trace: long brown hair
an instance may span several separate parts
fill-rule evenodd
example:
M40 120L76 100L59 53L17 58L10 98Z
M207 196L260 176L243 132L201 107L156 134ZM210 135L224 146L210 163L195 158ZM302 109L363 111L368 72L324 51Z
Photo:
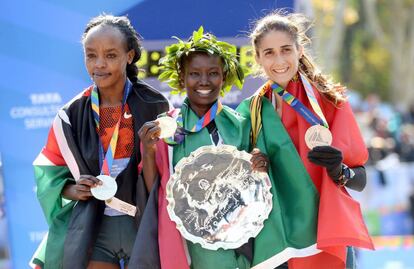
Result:
M310 28L309 20L302 14L298 13L287 14L287 12L283 10L277 10L258 20L255 24L253 30L250 34L251 42L257 56L259 56L259 45L264 36L271 31L279 31L287 33L295 43L298 49L301 45L303 48L303 55L299 60L299 71L305 75L317 89L320 93L333 103L336 104L346 100L345 93L345 87L338 83L334 83L327 75L322 74L307 51L305 46L310 44L311 42L306 33Z

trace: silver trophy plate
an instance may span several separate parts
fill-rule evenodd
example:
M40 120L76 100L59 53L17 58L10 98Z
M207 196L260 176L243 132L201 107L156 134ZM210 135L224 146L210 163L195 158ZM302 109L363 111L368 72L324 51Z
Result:
M214 250L219 248L228 249L235 249L247 242L249 238L257 236L272 209L272 195L270 191L271 183L268 174L263 172L251 171L251 155L244 151L239 151L236 147L228 145L220 146L203 146L179 161L175 168L175 172L168 181L166 192L168 203L167 209L170 217L175 223L182 236L194 243L200 243L203 248Z

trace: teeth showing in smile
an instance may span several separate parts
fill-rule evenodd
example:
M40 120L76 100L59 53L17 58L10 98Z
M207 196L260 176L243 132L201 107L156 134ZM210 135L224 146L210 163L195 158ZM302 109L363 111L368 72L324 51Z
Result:
M213 91L211 90L198 90L195 92L202 94L203 95L207 95L211 92Z
M276 73L285 73L288 69L289 68L285 68L283 69L274 69L272 70Z

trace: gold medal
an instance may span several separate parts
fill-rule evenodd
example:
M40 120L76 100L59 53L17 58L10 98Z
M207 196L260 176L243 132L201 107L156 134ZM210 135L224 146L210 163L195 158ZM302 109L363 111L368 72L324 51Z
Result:
M331 145L332 141L332 135L328 128L325 127L320 125L314 125L307 129L307 130L305 134L305 140L306 144L310 150L316 146L322 146Z

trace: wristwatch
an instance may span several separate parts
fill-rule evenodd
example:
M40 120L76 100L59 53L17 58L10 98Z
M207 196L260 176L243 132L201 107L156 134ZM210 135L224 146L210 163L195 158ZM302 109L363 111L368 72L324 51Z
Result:
M343 164L342 165L342 170L341 175L338 180L337 183L339 186L345 186L348 181L352 179L355 175L355 172L350 168L347 165Z

